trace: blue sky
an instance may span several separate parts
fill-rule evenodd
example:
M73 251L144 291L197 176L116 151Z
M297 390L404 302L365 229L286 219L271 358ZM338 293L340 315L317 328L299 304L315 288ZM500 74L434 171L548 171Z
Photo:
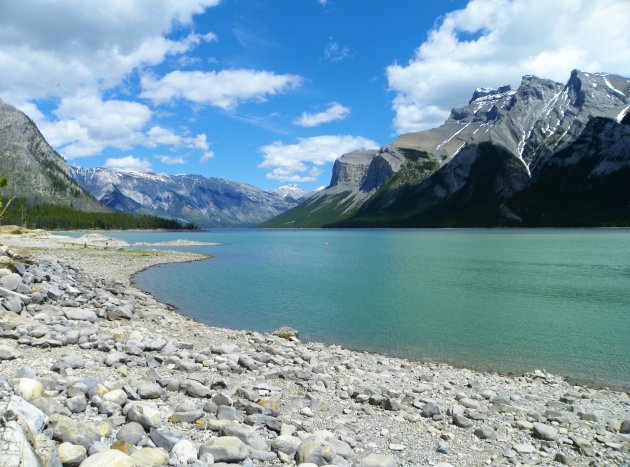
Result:
M329 183L333 160L345 152L361 148L385 146L401 133L435 127L445 120L451 107L465 105L476 86L518 85L524 73L565 81L573 68L630 75L630 3L626 0L397 0L389 3L382 0L112 0L104 3L85 0L27 0L18 2L0 1L0 98L25 111L36 122L49 142L72 164L88 167L104 166L169 173L193 173L242 181L267 189L294 182L309 190Z

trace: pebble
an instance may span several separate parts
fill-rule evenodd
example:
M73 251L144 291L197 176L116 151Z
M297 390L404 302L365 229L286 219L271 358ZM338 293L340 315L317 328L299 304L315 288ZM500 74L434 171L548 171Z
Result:
M33 434L32 441L21 431L25 453L62 457L66 465L96 466L169 465L174 467L240 464L247 467L286 464L351 466L448 465L443 459L457 459L456 465L556 463L583 465L595 460L614 465L628 457L630 424L627 397L615 391L580 388L542 371L516 377L485 374L435 363L419 363L346 350L341 347L299 342L297 331L286 336L209 328L175 314L173 310L118 280L91 276L53 258L12 271L0 268L0 277L21 278L15 289L27 298L11 311L0 311L0 402L6 404L13 434L26 425ZM118 264L111 274L121 278ZM80 255L72 260L83 264Z

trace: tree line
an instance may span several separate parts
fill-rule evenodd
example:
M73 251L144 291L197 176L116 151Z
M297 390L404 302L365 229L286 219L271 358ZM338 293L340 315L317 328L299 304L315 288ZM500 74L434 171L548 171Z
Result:
M67 206L48 204L34 204L23 198L13 198L11 204L6 206L0 218L1 223L5 225L17 225L22 227L55 230L100 229L106 230L111 229L166 229L170 230L193 229L198 228L193 224L180 222L176 220L146 215L138 215L120 212L88 212L77 210ZM0 211L3 209L0 204Z

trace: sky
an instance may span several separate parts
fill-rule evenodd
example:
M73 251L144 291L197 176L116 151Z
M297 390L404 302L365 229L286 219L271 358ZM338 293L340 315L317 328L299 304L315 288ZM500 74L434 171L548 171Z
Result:
M267 189L295 183L308 190L328 185L334 160L352 150L385 147L400 134L439 126L448 116L451 108L465 105L476 87L518 86L523 75L531 74L565 83L572 69L630 75L630 0L107 0L0 0L0 99L18 107L34 120L48 141L70 164L85 167L106 167L174 174L198 174L240 181Z

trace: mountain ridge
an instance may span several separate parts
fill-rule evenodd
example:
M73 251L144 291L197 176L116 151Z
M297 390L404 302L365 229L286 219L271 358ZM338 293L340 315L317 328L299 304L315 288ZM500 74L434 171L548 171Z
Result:
M47 142L35 124L27 115L0 99L0 176L7 177L8 185L2 190L5 197L17 197L33 203L44 203L62 205L88 211L109 211L104 207L74 181L66 162Z
M268 227L375 226L431 226L460 225L457 215L448 220L438 209L443 203L452 204L468 190L471 197L483 188L475 178L488 176L488 170L495 175L486 181L493 186L497 212L503 216L491 222L478 221L478 225L520 225L527 225L527 221L515 214L504 202L536 181L542 172L549 170L548 162L556 154L579 139L592 120L602 118L616 125L627 118L630 101L628 94L630 82L627 78L606 73L589 73L573 70L565 84L529 75L524 76L517 90L505 85L497 89L477 88L466 106L453 109L445 123L436 128L402 135L387 146L375 152L373 158L383 155L404 161L361 199L361 183L346 184L345 200L353 195L354 204L342 210L338 193L332 185L318 195L316 204L306 204L264 224ZM361 173L355 174L355 180L363 179L368 172L365 163ZM621 159L628 157L624 146L617 150ZM476 225L473 218L462 225ZM480 165L479 159L490 165L485 168ZM590 157L582 146L582 157ZM345 154L335 164L344 162Z
M70 172L81 186L110 208L132 213L156 215L193 223L201 227L236 227L256 225L297 205L295 200L282 198L276 194L264 191L251 185L220 178L210 178L199 175L172 175L104 168L83 168L70 166Z

